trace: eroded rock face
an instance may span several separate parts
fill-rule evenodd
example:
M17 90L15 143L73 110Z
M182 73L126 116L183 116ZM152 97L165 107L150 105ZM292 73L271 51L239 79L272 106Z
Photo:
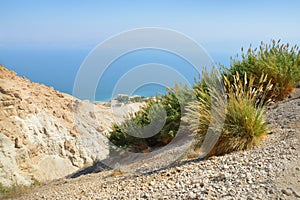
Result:
M110 126L109 121L105 120L101 121L94 113L102 113L88 101L81 101L69 95L58 92L51 87L31 82L25 78L19 77L13 72L0 65L0 183L4 185L21 184L29 185L35 180L43 182L65 176L83 167L92 163L94 159L103 159L108 155L107 138L102 135L101 131ZM102 127L99 130L99 123Z

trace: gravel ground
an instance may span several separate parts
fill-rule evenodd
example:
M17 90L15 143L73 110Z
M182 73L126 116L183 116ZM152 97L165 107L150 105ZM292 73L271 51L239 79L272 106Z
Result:
M215 157L205 160L192 160L179 163L175 166L168 168L142 174L126 173L116 170L110 170L97 173L89 174L74 179L69 178L58 180L36 188L29 194L19 197L19 199L113 199L250 199L300 199L300 163L299 159L300 145L300 99L298 94L286 100L268 108L267 113L267 122L269 123L271 131L266 140L260 145L252 150L233 153L223 156Z

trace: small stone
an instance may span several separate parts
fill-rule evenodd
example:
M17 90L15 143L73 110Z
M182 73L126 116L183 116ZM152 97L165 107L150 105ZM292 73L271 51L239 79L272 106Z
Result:
M179 172L183 171L181 167L176 167L176 171Z
M191 192L193 191L189 192L189 198L194 199L198 196L193 192Z
M21 148L23 144L23 143L21 139L17 137L15 140L15 148Z
M223 167L225 170L230 168L229 167L229 166L225 164Z
M154 186L156 182L154 181L156 180L152 180L150 183L151 186Z
M291 189L287 188L288 189L282 189L282 193L283 193L288 196L290 196L294 193L293 192Z
M274 194L274 191L271 187L268 191L269 194Z
M251 178L252 177L251 173L247 172L246 175L247 178Z
M226 178L225 174L221 174L221 172L216 178L217 181L225 181L226 179Z
M196 184L200 182L200 179L199 178L195 178L192 180L192 184Z
M148 199L149 197L150 196L146 193L144 193L141 197L145 199Z

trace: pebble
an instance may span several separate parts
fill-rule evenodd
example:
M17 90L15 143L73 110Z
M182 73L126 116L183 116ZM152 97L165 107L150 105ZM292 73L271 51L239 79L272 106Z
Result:
M150 182L150 185L153 186L155 185L155 180L154 180Z
M194 199L198 196L193 192L189 192L189 197L193 199Z
M282 191L285 195L290 196L294 193L293 192L291 189L287 188L288 189L282 189Z

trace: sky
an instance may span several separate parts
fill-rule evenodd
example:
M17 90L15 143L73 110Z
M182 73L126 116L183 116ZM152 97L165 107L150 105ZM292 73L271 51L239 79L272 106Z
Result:
M219 1L215 0L205 1L172 1L168 0L162 1L129 1L100 1L83 1L74 0L70 1L53 0L35 1L31 0L21 1L12 0L8 1L1 1L0 25L1 23L0 42L1 47L11 48L30 47L57 47L61 48L94 46L105 39L120 32L135 28L150 27L159 27L173 29L191 37L212 51L227 51L234 50L238 46L256 43L262 40L267 41L273 38L298 44L300 40L300 28L299 24L300 14L299 9L300 1L284 1L272 0L262 1L258 0L246 1Z
M77 0L45 0L41 1L25 0L12 0L8 1L0 0L0 23L1 27L0 36L0 63L22 75L26 76L32 80L54 86L63 91L69 91L78 68L90 51L97 45L107 39L122 32L137 28L154 27L171 29L187 35L198 43L219 62L229 63L229 57L235 55L240 52L241 47L258 46L261 40L268 43L271 39L281 40L293 44L300 44L300 28L299 24L300 16L300 1L294 0L264 0L239 1L235 0L221 1L214 0L206 1L187 0L183 1L167 0L162 1L156 0L147 1L143 0L112 0L108 1L96 0L81 1ZM61 80L65 78L60 72L73 75L67 83ZM65 83L68 89L59 86ZM42 77L41 72L46 72Z

